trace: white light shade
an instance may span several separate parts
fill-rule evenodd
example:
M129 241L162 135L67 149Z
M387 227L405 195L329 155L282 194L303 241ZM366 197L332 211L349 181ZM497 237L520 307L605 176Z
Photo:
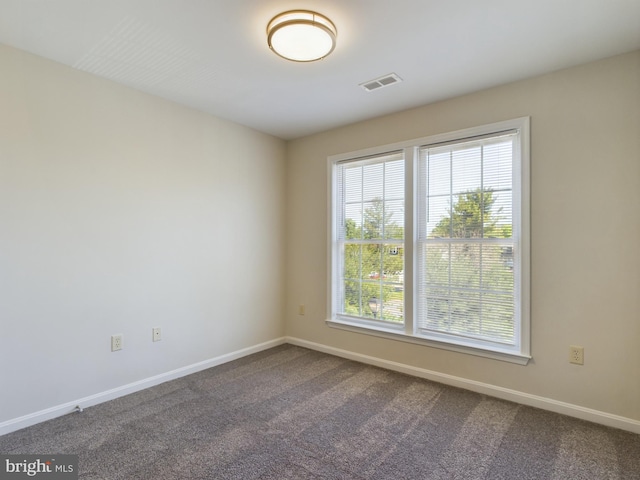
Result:
M315 12L302 10L288 11L278 15L269 22L267 29L268 45L278 55L289 60L301 62L315 61L323 58L335 49L337 31L335 25L326 17Z

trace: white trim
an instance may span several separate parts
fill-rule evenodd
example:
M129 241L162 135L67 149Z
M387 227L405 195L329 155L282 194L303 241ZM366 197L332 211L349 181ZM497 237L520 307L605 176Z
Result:
M341 349L293 337L286 337L286 343L303 347L398 372L487 395L525 405L561 414L603 425L640 434L640 421L548 398L497 386L404 364Z
M328 158L329 167L341 161L360 158L394 152L417 146L421 146L436 145L440 143L456 140L472 139L477 136L481 136L490 133L512 130L519 127L518 122L526 122L528 127L529 116L525 116L512 119L474 127L462 129L454 131L421 137L395 143L377 146L344 153L331 155Z
M531 174L530 167L531 163L530 128L531 121L529 117L523 117L519 137L521 156L519 164L519 171L517 175L520 179L520 194L517 198L519 210L520 234L520 286L518 303L520 310L520 327L521 354L526 355L531 355L531 227L530 221L531 203L530 192Z
M406 243L404 251L404 286L405 292L411 292L411 295L404 295L404 335L411 336L416 330L415 315L417 304L416 302L417 296L412 293L415 291L415 279L417 251L416 233L417 219L416 197L418 176L416 174L419 157L418 152L419 146L405 147L405 204L404 227L404 238Z
M286 343L286 338L282 337L232 352L161 374L124 385L102 392L75 400L0 423L0 435L2 435L71 413L75 411L77 406L85 408L118 398L172 380L179 378L259 352Z
M432 338L422 337L417 335L404 333L396 328L392 325L387 326L365 321L359 320L357 321L363 325L358 325L347 319L343 320L339 317L331 320L325 320L328 326L357 333L375 336L403 342L411 343L472 355L498 360L525 366L532 358L527 355L521 355L511 350L500 351L497 346L491 349L476 347L473 343L466 344L462 342L456 343L449 337L441 341Z
M0 423L0 436L5 434L74 412L77 405L85 408L114 399L175 379L235 360L242 357L287 343L398 372L453 386L549 411L640 434L640 421L548 398L467 379L345 350L293 337L283 337L230 353L106 391Z

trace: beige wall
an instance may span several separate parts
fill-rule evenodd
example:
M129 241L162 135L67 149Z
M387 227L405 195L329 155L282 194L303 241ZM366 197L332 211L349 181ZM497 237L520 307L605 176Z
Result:
M296 338L493 385L630 418L640 419L640 206L640 51L620 56L329 131L288 143L287 180L287 334ZM327 326L327 157L331 155L523 116L531 117L532 340L532 362L525 366L333 329ZM568 347L571 343L585 346L585 366L568 364ZM297 315L297 305L306 304L306 316Z
M1 369L0 423L277 338L284 335L640 420L640 250L640 51L292 141L286 142L0 45L0 361ZM327 297L327 156L522 116L532 118L532 363L523 366L332 329L325 325ZM579 367L567 363L568 344L585 345L585 366ZM124 333L124 351L109 352L110 335ZM151 327L163 328L163 341L151 343ZM306 304L306 316L297 315L297 305Z
M0 327L0 422L87 397L283 336L285 142L8 47L0 46ZM124 333L124 351L110 353L110 335ZM163 341L151 343L151 327L162 327Z

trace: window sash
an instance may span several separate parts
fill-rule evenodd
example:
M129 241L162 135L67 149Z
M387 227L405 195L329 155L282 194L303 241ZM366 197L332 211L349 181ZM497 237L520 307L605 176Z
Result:
M419 148L418 167L418 213L416 313L416 334L440 339L519 349L519 311L515 295L519 288L518 281L519 264L517 239L519 235L514 229L514 219L519 216L513 203L519 192L514 172L519 159L518 152L517 131L512 131ZM507 222L500 225L486 224L492 217L496 223L503 208L509 212ZM499 197L506 200L495 213L492 209ZM434 225L432 210L439 211L438 223ZM448 212L443 214L443 204Z
M402 152L392 152L374 156L336 163L336 229L337 277L335 310L339 315L402 325L404 318L404 215L404 161Z

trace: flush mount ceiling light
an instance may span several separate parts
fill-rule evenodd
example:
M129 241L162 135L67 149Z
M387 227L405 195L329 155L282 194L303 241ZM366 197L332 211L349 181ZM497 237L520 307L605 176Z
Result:
M304 10L292 10L276 15L267 25L267 39L269 47L276 54L286 59L299 62L309 62L321 59L331 53L335 47L336 43L337 30L334 24L326 17L316 12Z

